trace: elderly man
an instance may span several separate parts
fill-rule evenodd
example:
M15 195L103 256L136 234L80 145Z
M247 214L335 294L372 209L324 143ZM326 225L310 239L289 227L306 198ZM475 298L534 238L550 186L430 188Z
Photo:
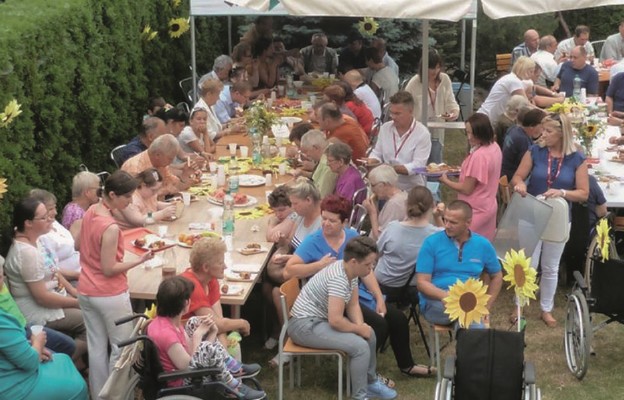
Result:
M236 116L236 109L241 108L249 102L250 97L252 90L251 84L247 81L242 80L234 83L231 86L225 85L221 92L218 100L214 107L214 111L221 124L227 124L230 120Z
M334 192L336 184L337 176L328 166L325 151L329 144L324 133L318 130L310 130L302 136L300 149L303 155L308 159L318 164L312 175L312 179L315 185L318 189L322 198Z
M624 57L624 20L621 20L619 26L619 32L615 34L608 36L603 45L600 55L600 61L603 61L607 59L612 59L618 61L622 60Z
M421 301L421 308L424 318L429 322L442 325L447 325L451 323L448 316L445 312L445 306L443 301L448 295L449 288L459 280L463 282L470 278L479 279L483 272L490 276L487 292L490 296L486 306L490 310L502 287L502 274L495 250L489 240L479 234L471 232L469 228L472 216L472 210L469 204L460 200L455 200L446 207L444 214L444 231L437 232L426 238L419 253L416 264L417 285ZM482 323L487 323L489 318L486 318Z
M369 164L381 162L392 166L399 176L397 185L401 190L408 191L416 185L426 185L426 180L419 170L425 167L431 151L431 140L430 133L425 126L413 117L414 100L411 94L405 91L400 91L390 98L389 114L392 120L383 124L380 130L377 142L367 162Z
M594 51L593 47L589 41L590 31L590 27L583 25L578 25L575 29L573 37L561 41L558 45L554 58L560 62L567 61L567 58L571 53L574 47L579 46L584 46L587 58L592 61L594 57Z
M324 73L335 74L337 70L338 60L337 52L333 49L328 47L328 41L327 36L322 32L312 34L311 45L300 50L303 59L304 69L307 74L322 74Z
M519 57L524 56L531 57L538 49L539 33L533 29L528 29L524 34L524 42L516 46L512 51L512 66Z
M357 70L350 70L343 76L343 80L349 84L353 90L354 94L367 105L373 115L374 118L381 118L381 106L378 97L369 85L365 83L361 73Z
M233 65L233 61L231 57L227 55L220 55L214 60L213 65L212 71L204 75L199 79L198 83L198 87L201 87L204 81L208 79L216 79L221 81L224 85L229 83L229 75Z
M384 64L382 53L377 49L373 47L369 47L364 50L364 55L368 69L366 74L369 79L369 83L374 91L378 93L382 89L384 95L383 99L384 103L399 90L399 79L397 74L389 67Z
M385 40L381 38L374 38L371 42L371 47L376 48L383 57L383 63L393 71L398 78L399 75L399 69L398 65L392 57L388 54Z
M365 200L362 204L366 209L370 219L371 225L370 237L377 240L385 227L392 221L402 221L407 217L406 205L408 193L399 189L397 186L399 176L391 166L383 164L370 171L368 175L368 179L373 195ZM377 199L384 202L380 211Z
M541 86L548 87L552 86L556 78L556 75L558 64L554 58L554 54L557 48L557 42L554 36L550 35L546 35L539 40L538 51L531 55L530 58L534 60L536 64L538 64L542 70L538 78L536 83Z
M585 88L588 96L598 96L598 91L599 77L597 71L592 66L587 64L587 54L583 46L576 46L570 53L570 60L562 64L559 72L553 86L553 91L558 91L565 92L565 96L569 97L573 96L574 86L574 81L578 75L581 81L581 88Z
M163 179L163 183L158 193L160 195L171 195L187 189L195 183L192 176L195 172L195 167L184 162L184 166L180 171L180 176L175 176L171 171L170 166L175 158L179 150L179 143L175 136L168 134L164 134L155 139L151 144L148 149L136 155L129 159L123 164L121 169L135 176L141 172L149 168L157 168Z
M353 151L352 156L354 160L360 159L366 156L366 151L369 145L369 141L368 137L360 125L354 119L343 116L339 108L333 103L326 103L319 109L319 124L321 129L327 133L327 137L330 141L339 140L349 145Z
M166 125L164 121L157 117L148 117L142 121L141 129L140 133L129 142L126 145L121 151L118 160L120 166L127 160L135 155L145 151L156 138L161 135L166 133Z

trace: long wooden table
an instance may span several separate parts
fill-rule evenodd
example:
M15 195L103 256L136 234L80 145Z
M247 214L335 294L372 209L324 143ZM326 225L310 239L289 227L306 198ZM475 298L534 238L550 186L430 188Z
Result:
M242 255L236 249L243 248L248 242L255 242L267 249L272 248L272 243L268 243L265 238L268 216L255 219L236 220L232 247L232 251L226 254L226 262L229 270L248 269L256 272L250 281L242 282L228 282L229 285L240 285L244 291L237 295L222 295L220 303L233 306L233 313L236 317L240 312L240 306L244 305L258 280L267 261L268 252L251 255ZM184 209L180 218L168 223L162 223L146 227L157 234L157 225L168 225L168 236L177 241L178 233L189 233L189 223L215 223L217 233L221 233L222 221L222 206L210 204L205 197L201 197ZM139 265L128 272L129 289L131 298L150 300L155 299L158 287L162 279L162 267L150 269ZM189 265L190 249L178 246L157 254L165 258L165 266L175 266L177 273L183 272ZM264 185L256 187L241 187L239 191L257 199L256 205L266 203L266 196L279 184L283 184L293 179L291 175L274 175L271 186ZM232 143L250 146L250 141L247 136L239 135L233 135L222 138L217 147L217 156L229 156L227 144ZM125 260L135 260L138 256L132 252L127 250L125 254ZM247 173L261 175L263 171L252 169Z

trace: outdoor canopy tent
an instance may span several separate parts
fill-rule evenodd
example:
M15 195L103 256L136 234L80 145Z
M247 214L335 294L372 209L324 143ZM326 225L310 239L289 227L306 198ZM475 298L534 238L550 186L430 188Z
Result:
M481 0L485 14L494 19L518 16L523 16L576 9L580 9L612 5L624 5L624 0L524 0L520 1L502 0Z

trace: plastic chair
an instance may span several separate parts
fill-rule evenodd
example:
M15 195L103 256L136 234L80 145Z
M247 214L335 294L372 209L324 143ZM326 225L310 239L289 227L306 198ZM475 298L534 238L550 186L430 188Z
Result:
M126 146L125 144L117 146L111 150L110 155L111 158L115 164L117 168L121 168L122 164L120 157L121 157L123 150Z
M297 360L297 383L300 387L301 379L301 356L336 356L338 360L338 400L342 399L343 392L342 387L342 374L343 358L346 360L347 396L350 396L350 372L347 354L339 350L310 348L297 345L287 336L287 331L291 309L296 299L300 292L300 284L298 278L292 278L281 285L280 289L283 318L284 322L279 337L279 350L278 375L278 399L283 400L283 386L284 382L283 371L284 366L281 361L285 355L291 356L292 360L290 367L290 387L294 389L294 376L293 365Z

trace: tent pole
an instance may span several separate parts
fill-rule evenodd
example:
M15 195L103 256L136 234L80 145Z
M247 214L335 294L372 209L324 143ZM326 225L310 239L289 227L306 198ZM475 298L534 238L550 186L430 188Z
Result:
M476 15L472 22L471 43L470 66L471 64L470 77L470 86L471 90L469 92L469 106L470 114L464 118L468 118L474 111L474 101L475 79L476 57L477 28L477 20Z
M429 89L428 78L429 52L429 20L422 20L421 31L422 29L422 44L421 71L420 78L422 85L422 97L423 101L421 103L422 110L421 111L421 122L427 127L428 115L428 102L425 100L429 98L428 87Z
M197 103L197 75L196 70L197 72L196 65L196 46L195 23L195 17L191 16L190 20L191 40L191 62L192 76L193 90L192 88L193 96L193 104Z
M228 54L231 54L232 52L232 20L231 16L229 16L227 17L228 23Z
M466 45L466 20L462 18L461 25L461 50L460 69L461 71L465 71L465 67Z

